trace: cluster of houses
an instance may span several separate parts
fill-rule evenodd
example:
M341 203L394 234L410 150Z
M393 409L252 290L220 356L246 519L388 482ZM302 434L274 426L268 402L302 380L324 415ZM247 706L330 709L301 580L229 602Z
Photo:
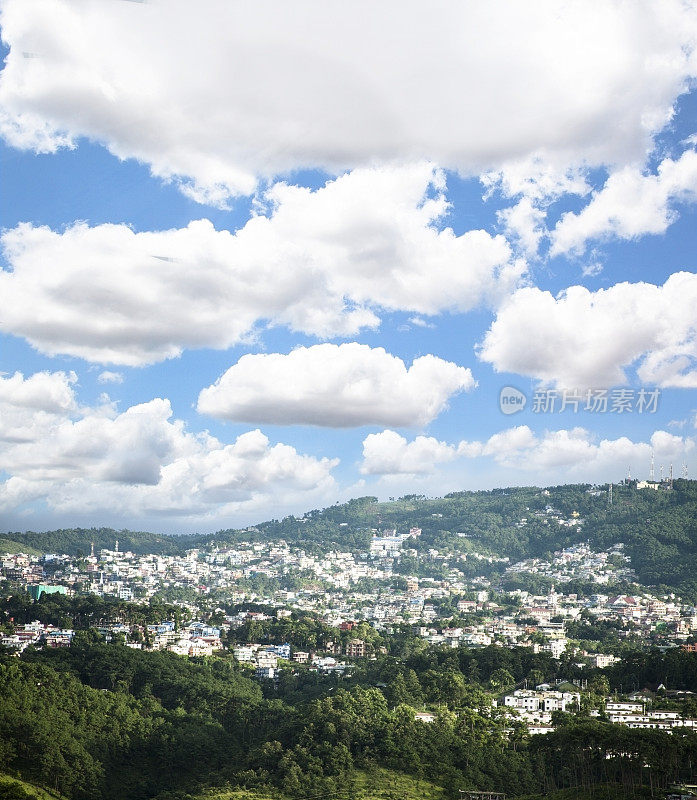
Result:
M237 646L233 648L233 654L238 661L254 665L256 677L263 680L276 680L279 672L279 661L284 660L293 664L307 665L309 670L323 674L335 674L342 675L352 668L351 664L338 660L331 655L312 653L298 649L291 652L291 647L287 643L281 644L262 645L257 643Z
M605 704L604 712L611 723L624 725L631 728L653 729L668 731L678 728L686 728L697 730L697 719L686 717L677 711L656 709L648 711L645 697L642 701L616 701L608 700ZM600 716L600 710L594 710L590 713L594 716Z
M524 573L545 576L560 584L574 580L582 580L600 584L606 584L613 582L637 580L631 568L629 557L624 554L624 545L617 544L605 551L594 551L588 543L581 543L556 552L551 559L532 558L513 563L506 570L507 574Z
M551 732L555 729L552 723L552 712L557 711L565 712L577 709L580 705L581 694L575 690L567 691L553 688L546 684L542 684L533 690L527 689L518 689L503 697L503 706L513 712L514 716L525 724L530 734L542 734Z
M523 722L531 735L548 733L554 731L553 711L573 711L580 707L581 694L570 685L553 688L545 683L533 689L517 689L503 697L502 704L516 720ZM650 698L634 694L630 699L620 700L609 697L604 700L603 707L589 710L591 717L604 719L614 724L623 725L630 728L652 729L670 732L675 729L688 729L697 730L697 719L685 716L678 711L662 709L648 709Z
M36 646L40 644L52 648L69 646L75 633L72 629L64 629L50 625L45 625L36 621L18 627L11 633L7 633L0 636L0 645L18 653L22 652L30 645Z
M199 621L192 621L177 631L173 621L164 621L157 624L132 627L119 623L95 627L97 632L110 642L120 637L127 646L136 649L167 650L183 656L209 656L223 648L221 640L221 630ZM36 621L22 625L16 626L14 632L2 635L0 644L18 653L23 652L29 645L53 648L69 646L76 632L72 629L64 629L51 625ZM136 630L140 641L135 641L133 637Z
M649 643L669 646L689 643L697 639L697 609L673 597L658 597L647 591L619 596L606 591L609 583L632 578L631 566L621 543L597 552L586 543L560 550L549 559L528 559L511 565L508 559L477 552L469 540L467 552L454 553L419 549L419 563L446 577L432 579L398 574L397 567L404 555L417 555L413 546L421 537L421 529L412 527L406 531L374 530L366 552L330 552L315 555L283 541L267 542L247 541L231 546L213 545L174 556L122 552L117 545L80 558L57 554L7 554L0 558L0 584L21 585L35 593L44 590L92 593L104 597L144 603L158 593L186 607L193 616L202 616L217 603L261 603L285 613L310 612L332 627L349 620L364 621L385 634L406 623L429 643L471 647L528 645L559 658L570 649L565 626L587 612L593 619L613 621L621 638L634 634ZM510 575L542 576L555 583L545 595L517 589L504 594L500 587ZM165 646L178 652L207 653L217 645L205 635L171 641L172 631L157 636L168 639ZM464 562L498 563L504 575L464 577ZM551 524L581 527L584 521L572 514L567 519L550 507L533 513ZM564 590L571 579L595 583L599 591L588 597ZM251 589L250 585L274 585L273 589ZM519 525L528 525L528 517L521 517ZM254 581L255 576L275 581Z

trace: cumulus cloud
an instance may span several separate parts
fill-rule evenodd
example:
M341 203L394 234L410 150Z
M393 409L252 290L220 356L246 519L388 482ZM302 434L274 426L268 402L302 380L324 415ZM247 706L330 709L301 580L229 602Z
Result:
M569 476L601 474L609 469L620 470L622 475L628 464L649 464L652 453L659 459L680 459L694 448L693 440L675 436L664 431L655 431L648 442L634 442L625 436L615 439L601 439L582 427L545 432L541 435L534 434L528 426L519 426L494 435L481 445L481 455L492 457L498 463L507 467L540 472L565 468Z
M562 215L551 235L550 254L554 256L570 252L579 255L584 252L589 240L610 238L631 239L647 234L662 234L679 215L673 206L679 202L697 202L697 152L688 149L677 161L666 157L659 165L655 174L646 174L638 167L628 166L611 174L602 189L594 193L589 203L578 213L568 212Z
M538 151L526 157L506 161L497 168L481 174L480 180L486 191L485 197L490 197L495 191L507 198L522 197L538 203L547 203L564 195L586 195L591 188L587 181L587 164L571 163L555 154Z
M630 3L545 0L531 4L500 0L481 5L450 0L426 6L412 0L284 3L280 0L242 5L220 0L155 0L147 4L88 0L3 0L0 21L10 52L0 80L1 131L10 144L47 153L86 137L103 143L119 158L135 158L150 165L153 174L177 182L196 201L223 206L232 194L253 192L257 179L308 166L340 171L380 160L430 159L469 174L540 150L575 163L625 163L641 159L653 134L670 119L674 101L697 71L693 47L697 25L694 6L675 0Z
M323 338L350 335L379 323L379 310L401 310L421 314L468 310L481 303L496 303L521 281L525 264L512 258L506 239L476 229L456 237L451 228L436 229L448 209L443 174L428 164L358 170L330 182L317 191L277 183L262 198L269 214L254 216L237 232L217 231L208 220L193 221L184 229L137 233L125 225L77 223L60 232L23 223L1 235L7 266L0 274L3 309L0 330L23 337L45 353L68 354L101 363L140 365L176 356L185 348L226 348L247 338L262 324L278 325Z
M502 467L511 470L559 476L561 470L564 476L573 479L597 479L598 475L616 472L624 473L629 464L648 464L653 454L657 459L669 462L681 460L694 449L694 441L659 430L653 433L649 442L634 442L626 437L615 439L601 439L582 427L534 433L526 424L503 430L482 441L462 441L457 444L448 444L431 437L418 437L410 442L390 429L367 436L363 443L363 460L360 472L385 476L405 474L419 475L433 472L437 465L460 459L476 459L489 458Z
M78 407L74 386L78 382L75 372L40 372L26 378L22 373L17 372L11 376L0 375L0 442L16 442L32 441L40 437L55 424L56 420L76 412Z
M0 402L6 411L10 408L30 409L51 413L64 413L73 410L76 406L74 386L77 382L77 376L75 372L44 372L37 373L27 378L20 372L16 372L10 377L0 374Z
M557 296L535 288L524 288L516 292L499 310L479 349L479 358L492 364L497 371L518 373L566 388L590 388L605 387L626 383L626 369L636 365L638 378L649 386L697 388L697 274L682 272L671 275L662 287L647 283L622 283L593 292L581 286L573 286Z
M416 358L408 369L403 361L381 349L353 342L340 345L326 344L298 348L286 355L280 353L245 355L212 385L202 390L199 396L197 411L215 417L257 424L305 424L335 427L350 427L370 424L404 426L420 426L428 423L444 410L450 397L456 393L472 389L476 385L470 370L431 355Z
M296 503L321 496L335 485L330 472L338 461L304 455L289 445L272 443L259 429L244 433L228 445L209 435L192 433L174 416L168 399L154 399L119 412L111 403L93 408L78 408L74 401L70 375L56 374L0 379L0 469L9 476L0 485L0 505L7 513L32 503L44 503L54 512L130 515L175 515L194 518L219 517L280 502Z
M433 437L418 436L410 442L404 437L392 430L385 430L380 433L370 434L363 440L363 460L360 467L361 473L383 475L419 475L433 472L438 464L451 461L459 455L457 447L437 440Z

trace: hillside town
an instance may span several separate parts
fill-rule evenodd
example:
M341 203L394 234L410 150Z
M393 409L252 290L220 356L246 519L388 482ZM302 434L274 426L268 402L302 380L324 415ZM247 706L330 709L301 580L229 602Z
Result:
M332 628L361 621L386 634L405 624L429 644L472 647L525 645L559 658L565 651L599 667L611 662L613 648L581 649L568 632L569 626L585 620L613 625L618 641L633 641L639 646L692 647L697 635L697 609L673 594L663 595L638 585L622 543L600 552L584 542L556 552L548 559L534 558L512 563L506 558L470 548L466 553L414 548L422 530L413 527L407 531L373 530L367 551L314 553L285 542L242 541L232 546L212 545L204 549L191 549L180 555L140 554L120 551L119 544L82 557L51 553L37 554L14 553L1 556L0 590L14 587L28 591L36 600L45 592L84 594L142 604L156 599L180 605L189 619L206 618L215 610L251 602L274 610L274 614L310 613ZM207 630L202 623L195 623L174 641L172 631L153 631L152 646L203 654L220 646L220 629ZM508 581L522 578L525 582L544 580L549 588L543 592L520 588L504 589ZM562 518L550 506L543 513L557 524L581 527L583 520ZM5 646L18 646L34 632L16 631L6 636ZM243 622L245 613L220 618L223 631ZM401 566L408 560L422 574L406 576ZM68 634L42 631L55 644ZM105 632L130 638L130 631L116 628ZM569 590L580 583L592 589L582 594ZM612 591L616 586L631 587L631 593ZM425 577L436 566L441 577ZM469 561L469 577L463 574L463 565Z
M288 676L313 675L340 680L385 654L388 637L407 634L424 647L481 649L524 647L575 668L576 677L548 683L490 687L491 712L506 720L508 736L521 726L529 736L554 732L565 714L579 711L612 724L671 732L674 728L697 729L697 719L681 707L689 692L664 703L668 687L654 687L654 693L638 688L627 695L589 693L579 674L616 665L627 648L697 651L697 608L675 596L640 585L622 542L600 549L583 540L546 555L515 561L479 545L465 534L456 534L463 547L423 547L420 527L370 529L367 547L354 551L310 547L283 539L260 541L255 528L234 544L215 541L171 555L123 550L115 538L112 547L91 548L88 555L14 552L0 556L0 593L26 592L34 602L53 595L100 598L109 607L149 607L159 603L178 610L176 617L136 623L117 613L92 625L101 640L120 643L134 650L169 652L183 658L198 659L219 655L233 660L245 674L272 688ZM72 627L35 621L5 625L0 638L1 647L19 656L30 648L68 648L78 633ZM520 518L515 527L526 528L534 520L582 535L584 522L577 513L565 516L550 505ZM279 625L301 619L314 619L325 633L304 645L287 641ZM436 708L414 709L415 719L428 724L438 719Z

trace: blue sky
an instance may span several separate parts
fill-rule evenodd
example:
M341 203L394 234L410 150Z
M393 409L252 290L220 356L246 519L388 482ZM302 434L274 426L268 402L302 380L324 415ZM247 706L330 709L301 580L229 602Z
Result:
M548 0L523 13L519 4L396 4L266 3L253 9L214 0L192 7L181 0L132 3L115 0L0 0L4 68L0 74L0 139L2 256L0 278L0 505L6 530L106 524L178 532L238 526L370 493L385 497L520 484L598 482L648 476L649 463L697 474L697 254L696 7L681 2L587 5ZM535 393L605 392L608 411L535 412ZM498 393L508 385L525 393L528 405L517 414L502 414ZM655 414L635 407L641 389L660 393ZM621 389L633 410L620 414L610 410Z

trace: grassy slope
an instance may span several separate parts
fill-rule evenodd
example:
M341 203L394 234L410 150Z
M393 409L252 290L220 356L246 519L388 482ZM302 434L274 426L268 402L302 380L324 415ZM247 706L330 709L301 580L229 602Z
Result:
M0 774L0 798L5 796L12 797L16 795L9 792L15 788L17 797L22 797L20 793L23 789L26 797L38 800L60 800L60 795L48 791L7 775Z
M27 544L23 544L19 542L9 539L0 538L0 554L10 553L8 554L20 553L24 553L28 555L33 555L38 556L43 555L41 551Z
M428 781L419 779L394 771L380 768L368 772L356 772L352 786L326 800L387 800L445 800L446 796L444 790ZM623 800L629 795L622 787L611 785L600 785L585 789L568 789L516 798L515 800ZM186 800L290 800L279 792L257 792L250 790L232 789L230 790L209 790L193 796L188 796ZM636 800L649 796L648 790L644 793L639 788L633 796Z
M421 780L401 773L381 768L368 772L355 772L352 787L347 786L346 791L333 796L327 800L364 800L445 800L445 794L441 788L425 780ZM210 789L191 797L191 800L289 800L279 792L258 792L241 789Z

